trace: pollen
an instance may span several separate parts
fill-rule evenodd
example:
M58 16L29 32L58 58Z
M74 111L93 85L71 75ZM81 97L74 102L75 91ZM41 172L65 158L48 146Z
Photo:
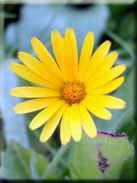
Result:
M67 103L71 105L75 103L79 103L83 98L84 100L84 98L86 94L85 87L83 83L78 82L74 81L76 82L70 82L64 83L64 84L60 91L61 93L61 99L65 100L66 102Z

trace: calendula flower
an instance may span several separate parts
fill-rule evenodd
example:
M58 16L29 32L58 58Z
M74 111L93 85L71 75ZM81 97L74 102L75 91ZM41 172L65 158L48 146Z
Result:
M82 133L82 127L87 134L87 135L93 138L96 137L97 133L96 127L93 121L92 115L94 115L105 120L110 120L112 117L111 112L107 109L122 109L125 105L124 101L113 96L107 95L117 89L124 81L124 77L120 76L125 70L125 65L113 66L118 56L118 53L114 51L108 54L111 44L111 42L107 40L93 53L94 41L94 35L92 32L88 32L85 38L80 55L78 60L78 52L75 34L72 28L67 28L63 38L56 30L51 33L51 41L56 60L52 57L45 46L35 37L32 38L32 46L38 58L36 58L25 52L19 52L18 57L23 64L14 63L10 65L11 70L24 79L35 84L39 85L39 87L33 86L25 86L14 88L9 92L13 96L25 98L30 98L32 99L17 104L13 109L15 113L20 114L41 110L32 120L29 126L30 129L34 130L44 125L40 137L40 141L43 142L47 141L51 136L59 123L60 121L60 136L62 144L67 144L70 140L72 136L75 141L80 141Z

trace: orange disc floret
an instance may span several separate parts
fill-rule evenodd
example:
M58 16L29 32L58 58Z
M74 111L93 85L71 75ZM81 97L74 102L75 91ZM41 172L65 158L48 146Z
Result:
M78 103L83 99L84 99L85 95L86 95L85 88L84 84L79 82L75 82L77 81L73 82L69 82L65 83L64 84L60 91L61 93L61 98L67 102L67 103L71 105L71 104Z

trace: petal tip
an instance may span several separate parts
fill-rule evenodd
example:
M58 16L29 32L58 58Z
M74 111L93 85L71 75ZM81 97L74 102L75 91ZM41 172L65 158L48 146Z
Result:
M14 96L13 91L14 93L14 88L13 88L9 91L9 95Z
M61 142L62 145L66 146L68 143L69 142Z
M32 40L37 39L37 38L38 37L34 36L30 39Z
M104 120L111 120L112 118L112 113L108 111L106 115L104 116Z
M18 109L18 104L12 108L12 111L17 114L23 114L23 111Z
M10 71L13 71L13 67L14 63L11 63L11 65L10 63L8 67Z
M55 29L51 31L51 36L52 36L59 33L57 30L58 29Z
M16 107L15 105L12 109L13 112L17 114Z
M30 130L34 130L35 129L34 124L33 126L31 122L30 124L29 127Z
M65 146L69 143L70 139L65 140L61 139L61 144Z
M93 137L91 138L95 139L97 136L97 134L95 134L91 136Z
M22 51L18 51L17 54L18 58L19 58L25 53Z
M120 108L120 109L124 109L126 106L126 101L122 100L122 102Z
M41 137L40 136L40 141L41 143L45 143L45 140Z
M31 43L34 43L34 41L39 41L39 39L35 36L34 35L31 39Z
M122 66L124 67L123 70L125 71L127 67L126 65Z
M75 138L74 141L78 143L79 141L80 143L81 137L77 137L79 138Z
M110 45L113 43L109 40L107 40L107 43Z
M112 118L112 114L108 116L107 115L106 120L111 120Z

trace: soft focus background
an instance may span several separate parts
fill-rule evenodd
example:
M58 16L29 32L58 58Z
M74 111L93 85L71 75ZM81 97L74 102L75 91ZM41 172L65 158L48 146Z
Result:
M41 4L17 5L4 5L4 11L5 15L3 16L1 10L0 15L1 22L5 17L4 36L4 43L3 47L5 52L4 58L0 59L0 147L0 177L8 179L96 179L133 179L135 175L134 170L134 149L133 147L135 139L135 122L133 117L134 107L134 65L135 57L134 50L135 44L134 40L135 34L135 19L133 10L135 5L87 5L67 5L63 4L55 5ZM84 37L89 30L95 33L95 47L97 47L104 41L108 39L112 41L111 51L115 50L119 52L119 58L116 64L127 64L127 69L125 73L126 81L122 87L112 94L127 101L127 105L125 109L112 111L114 117L109 122L93 118L96 123L98 131L105 131L113 133L119 133L123 136L118 138L103 137L98 139L98 142L101 143L101 156L95 146L95 142L83 134L81 142L76 144L72 141L68 147L61 147L59 136L59 127L52 137L47 143L43 144L39 143L39 136L41 129L31 132L28 128L28 124L35 114L19 115L15 115L12 111L12 107L21 100L8 95L10 88L21 85L32 85L18 77L7 68L9 64L18 60L16 56L19 50L26 51L33 54L30 40L32 36L37 36L40 40L44 42L53 55L50 42L50 34L53 29L57 29L63 34L66 27L71 27L75 30L77 37L79 51L80 51ZM124 134L128 135L128 139Z

